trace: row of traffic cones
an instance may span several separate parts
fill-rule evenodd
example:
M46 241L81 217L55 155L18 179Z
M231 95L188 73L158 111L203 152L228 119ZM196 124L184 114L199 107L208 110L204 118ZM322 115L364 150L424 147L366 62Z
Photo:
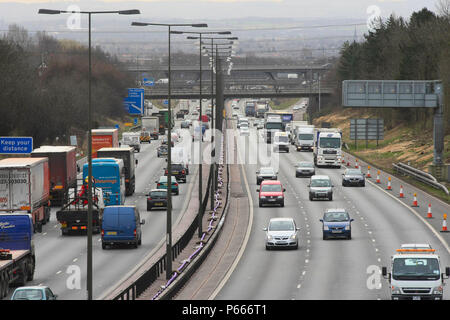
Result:
M447 214L443 214L443 219L442 228L439 232L450 232L447 227ZM417 198L417 192L412 195L414 196L413 200L412 207L419 207L418 201ZM428 219L432 219L433 217L431 208L431 204L429 204L426 218ZM386 189L387 190L392 192L391 178L389 175L388 179L388 183ZM401 185L400 187L399 198L404 198L405 196L403 190L403 186ZM376 179L376 183L379 184L381 183L380 175L380 171L378 169ZM368 178L372 178L370 171L371 167L369 165L368 167L366 177ZM347 167L350 167L350 163L348 158L346 162L343 156L342 162L343 164L347 163ZM358 159L356 159L355 162L355 168L359 168Z

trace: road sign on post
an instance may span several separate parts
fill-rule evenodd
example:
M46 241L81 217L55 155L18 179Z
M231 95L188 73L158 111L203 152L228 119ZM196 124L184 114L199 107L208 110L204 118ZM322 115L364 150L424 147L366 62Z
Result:
M0 137L0 154L28 154L32 152L33 148L33 137Z
M128 91L128 95L129 96L124 99L124 105L125 103L128 107L128 112L131 114L138 114L142 115L144 110L144 89L136 88L129 88Z

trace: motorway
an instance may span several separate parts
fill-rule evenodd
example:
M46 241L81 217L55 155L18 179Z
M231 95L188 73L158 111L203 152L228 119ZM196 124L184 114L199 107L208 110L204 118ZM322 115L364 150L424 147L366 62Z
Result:
M164 241L166 230L166 209L146 212L146 196L151 189L155 188L155 181L164 174L163 169L166 165L165 158L157 158L156 148L160 145L160 141L153 140L150 144L141 144L141 151L135 155L139 162L136 171L136 192L125 200L125 205L136 205L140 211L141 219L145 219L145 223L142 227L142 245L136 249L123 246L105 250L101 249L101 235L93 235L93 296L96 300L111 289L127 274L138 265L147 256L151 255ZM87 296L86 282L87 248L87 235L76 235L62 236L59 224L56 219L56 212L60 208L52 207L50 222L43 226L43 232L35 234L34 241L36 256L36 267L33 281L27 283L27 285L48 285L60 300L85 300ZM197 184L197 165L191 165L186 184L180 184L180 196L173 195L173 212L172 221L174 225L178 222L188 203L191 191ZM75 281L76 270L80 271L80 277ZM175 128L179 128L180 121L176 121ZM195 116L189 116L192 120ZM182 140L178 144L183 144Z
M402 243L429 243L440 254L442 267L450 266L450 253L433 232L405 206L372 183L367 183L365 187L341 187L341 174L344 169L316 168L316 173L330 176L334 184L333 201L310 201L308 195L308 178L296 178L294 164L302 160L312 161L312 152L297 152L291 146L290 153L279 153L278 178L286 189L285 207L258 207L258 198L255 172L261 164L247 162L242 166L243 190L249 189L250 197L250 214L252 226L244 252L232 273L214 299L239 300L267 300L337 299L341 300L354 299L390 299L388 282L380 276L381 289L373 288L371 266L387 266L390 270L390 257ZM300 228L298 250L265 250L265 234L263 230L271 217L293 217ZM355 220L352 224L352 240L323 240L320 218L326 208L345 208ZM240 144L241 157L258 154L258 144L252 142L247 149ZM260 134L250 125L251 135L258 138L263 145ZM450 299L450 292L446 289L444 299ZM240 105L242 114L245 101L241 100Z

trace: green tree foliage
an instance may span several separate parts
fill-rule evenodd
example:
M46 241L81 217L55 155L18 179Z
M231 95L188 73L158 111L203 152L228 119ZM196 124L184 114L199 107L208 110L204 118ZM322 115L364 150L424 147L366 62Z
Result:
M402 18L392 15L384 21L380 19L374 24L373 29L366 34L364 41L351 43L347 42L343 45L337 67L337 80L341 84L343 80L355 79L434 80L438 79L442 80L446 89L444 102L445 108L446 130L450 133L450 20L445 10L441 10L443 14L438 15L425 8L412 14L408 22ZM386 110L376 111L378 115L385 118L385 122L388 127L393 127L401 121L416 125L420 128L431 128L433 111L422 109L413 109L403 110Z
M0 83L2 89L0 93L0 117L2 121L0 128L0 134L6 136L32 136L34 140L34 146L38 146L44 143L52 144L57 140L67 143L69 134L85 132L87 128L88 98L88 49L80 44L57 40L42 33L38 33L31 39L25 29L17 26L11 26L8 33L0 41ZM123 99L126 95L126 88L132 86L132 80L125 74L118 69L118 62L100 49L95 47L92 51L92 104L94 112L94 121L102 125L105 118L118 118L124 116ZM79 138L85 138L83 134Z

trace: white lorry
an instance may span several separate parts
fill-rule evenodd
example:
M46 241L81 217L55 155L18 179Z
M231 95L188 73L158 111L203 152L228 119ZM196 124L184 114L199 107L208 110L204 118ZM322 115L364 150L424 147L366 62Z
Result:
M382 267L382 275L389 281L392 300L442 300L443 297L444 279L448 279L450 275L450 268L446 267L444 273L438 256L429 244L402 244L401 249L397 249L397 253L391 257L391 272L387 273L387 267Z
M151 138L156 140L158 139L159 131L159 117L155 116L145 116L141 118L141 128L143 132L147 132L149 133Z
M297 127L295 131L295 135L293 138L297 151L306 150L313 151L314 143L314 131L315 129L313 125L307 125L305 126L301 126Z
M314 153L313 157L314 159L314 164L319 167L320 166L330 166L340 168L341 166L342 153L341 149L342 143L342 133L341 129L337 128L317 128L316 131L314 143Z
M134 151L140 152L140 136L141 136L140 132L124 132L122 135L122 145L127 145L131 147L133 147Z

